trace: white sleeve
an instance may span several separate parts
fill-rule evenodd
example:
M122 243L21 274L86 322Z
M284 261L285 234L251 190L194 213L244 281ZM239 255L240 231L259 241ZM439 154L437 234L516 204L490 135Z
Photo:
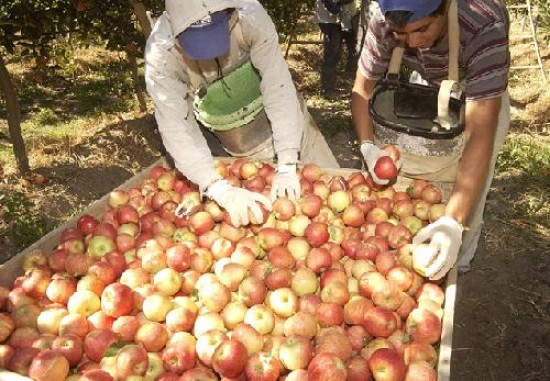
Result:
M148 92L154 101L155 109L155 116L165 148L174 160L176 168L191 181L195 183L202 189L206 188L218 176L214 168L214 161L206 141L194 117L191 98L188 93L189 88L187 75L183 61L175 47L168 22L162 16L157 22L154 29L147 42L145 53L145 79Z
M252 64L259 71L261 78L260 88L266 113L271 123L274 140L274 148L280 161L296 161L300 146L304 125L304 117L301 111L296 90L290 72L279 47L278 35L271 19L263 7L259 6L245 11L241 14L241 23L245 42L251 46L250 56Z

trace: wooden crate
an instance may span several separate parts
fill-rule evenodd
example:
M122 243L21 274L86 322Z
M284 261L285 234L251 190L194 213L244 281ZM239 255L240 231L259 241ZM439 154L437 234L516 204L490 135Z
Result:
M445 301L442 322L442 335L439 347L439 355L437 369L438 381L450 381L450 366L451 362L454 307L456 295L457 275L457 270L455 266L447 276L445 287ZM24 256L29 252L35 249L41 249L46 253L51 253L60 242L61 234L65 229L75 226L79 216L75 217L57 228L0 266L0 286L10 288L15 278L23 273L22 266ZM138 186L145 179L151 168L157 165L167 166L166 160L162 158L122 184L117 188L128 189ZM83 211L80 215L87 214L98 217L109 208L108 201L110 195L106 194ZM0 369L0 381L22 381L31 379ZM356 170L348 169L326 169L325 172L334 175L348 176ZM394 187L399 190L405 190L410 180L399 177ZM229 161L232 159L218 158L224 161Z

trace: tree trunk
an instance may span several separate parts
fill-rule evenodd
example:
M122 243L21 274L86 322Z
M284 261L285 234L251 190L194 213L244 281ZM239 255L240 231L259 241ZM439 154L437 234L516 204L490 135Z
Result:
M146 9L143 3L139 0L130 0L136 16L141 27L143 35L147 39L151 32L152 28L151 22L147 14Z
M134 54L130 51L126 51L131 70L131 74L134 90L139 103L139 107L141 112L147 112L147 107L143 89L141 85L138 73L138 66L136 58Z
M17 93L14 87L9 73L0 54L0 90L4 95L6 101L6 105L8 126L11 141L13 145L13 150L19 171L24 174L30 171L29 163L21 130L21 111Z

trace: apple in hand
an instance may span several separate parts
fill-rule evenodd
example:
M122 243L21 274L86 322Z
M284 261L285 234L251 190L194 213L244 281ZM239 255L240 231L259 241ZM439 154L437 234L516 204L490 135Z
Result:
M388 156L383 156L378 159L375 164L374 168L374 172L378 178L386 180L391 180L397 176L397 168L393 160Z

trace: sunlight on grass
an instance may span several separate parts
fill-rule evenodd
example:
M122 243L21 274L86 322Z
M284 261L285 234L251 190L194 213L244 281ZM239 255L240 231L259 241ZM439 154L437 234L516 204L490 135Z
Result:
M550 160L550 138L539 135L535 137L524 134L511 133L505 143L502 149L497 162L497 174L511 169L521 171L531 176L543 178L549 176Z

